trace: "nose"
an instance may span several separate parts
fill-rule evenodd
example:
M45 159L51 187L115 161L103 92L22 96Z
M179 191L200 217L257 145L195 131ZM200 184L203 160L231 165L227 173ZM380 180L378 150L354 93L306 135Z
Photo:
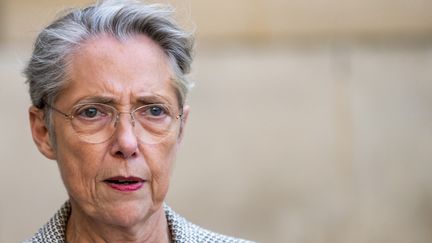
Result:
M115 123L116 125L116 129L111 150L111 154L116 157L120 157L125 159L137 156L138 150L138 141L136 136L134 132L134 120L132 116L124 116L122 118L121 114L130 114L128 113L120 113Z

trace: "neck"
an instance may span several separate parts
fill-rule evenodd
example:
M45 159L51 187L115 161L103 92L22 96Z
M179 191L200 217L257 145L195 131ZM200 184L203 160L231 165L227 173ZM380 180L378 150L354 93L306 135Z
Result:
M144 222L140 222L130 227L124 227L106 224L97 220L92 219L86 215L76 207L72 207L72 211L67 224L66 235L66 242L71 243L79 242L82 243L92 242L96 243L109 242L120 242L153 243L170 243L170 232L163 207L152 215Z

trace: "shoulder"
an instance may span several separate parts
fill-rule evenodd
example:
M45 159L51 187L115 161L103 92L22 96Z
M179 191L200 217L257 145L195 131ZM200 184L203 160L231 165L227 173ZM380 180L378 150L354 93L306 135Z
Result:
M235 238L216 233L202 228L188 221L184 218L175 212L169 207L166 204L164 207L169 227L170 228L173 242L180 243L252 243L251 241Z
M165 212L173 242L178 243L253 243L248 241L219 234L202 228L188 221L184 218L176 213L168 206L164 205ZM65 242L67 219L68 221L71 211L71 207L68 200L53 217L30 239L23 241L23 243L35 243L56 242L60 243Z

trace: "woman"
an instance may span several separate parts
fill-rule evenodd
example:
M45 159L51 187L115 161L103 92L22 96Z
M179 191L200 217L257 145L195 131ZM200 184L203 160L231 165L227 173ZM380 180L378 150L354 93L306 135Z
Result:
M59 18L41 32L37 38L32 56L25 71L33 105L29 110L31 128L33 139L41 153L49 159L56 160L64 183L70 198L51 220L36 233L28 242L242 242L246 241L217 234L203 229L187 221L164 204L173 163L182 138L190 108L183 102L191 85L184 76L189 72L193 42L191 36L180 29L170 17L171 11L158 5L146 5L133 1L104 1L81 10L76 9Z

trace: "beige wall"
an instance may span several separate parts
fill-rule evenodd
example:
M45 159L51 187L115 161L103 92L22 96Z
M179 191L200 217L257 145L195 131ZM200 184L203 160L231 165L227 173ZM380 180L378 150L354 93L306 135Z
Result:
M181 20L189 26L191 20L186 16L192 16L193 21L197 24L197 33L200 39L207 41L226 41L230 39L246 39L250 41L277 40L293 38L328 38L343 37L347 38L358 37L372 38L390 36L430 36L432 32L432 1L422 0L407 1L403 0L344 0L317 0L313 1L293 0L246 0L226 1L180 0L171 0L157 1L153 0L148 2L158 2L171 3L177 8ZM54 14L61 9L72 6L81 6L92 1L84 0L47 0L39 1L17 0L2 0L1 5L4 24L4 35L9 41L26 40L33 38L36 28L49 22Z
M192 221L214 230L263 242L282 242L417 243L432 242L432 179L430 175L432 152L432 20L431 1L291 1L223 1L183 0L174 2L181 14L190 12L197 26L198 44L192 76L197 84L189 99L192 110L183 147L177 162L168 201L171 206ZM55 163L42 158L31 140L26 113L29 101L20 71L30 52L31 41L41 25L48 23L60 6L79 5L86 1L9 1L0 1L4 41L0 48L0 79L5 86L0 91L0 101L4 108L0 121L0 151L2 155L0 167L0 242L16 242L30 235L50 217L66 197ZM179 13L182 22L190 26L188 18Z

